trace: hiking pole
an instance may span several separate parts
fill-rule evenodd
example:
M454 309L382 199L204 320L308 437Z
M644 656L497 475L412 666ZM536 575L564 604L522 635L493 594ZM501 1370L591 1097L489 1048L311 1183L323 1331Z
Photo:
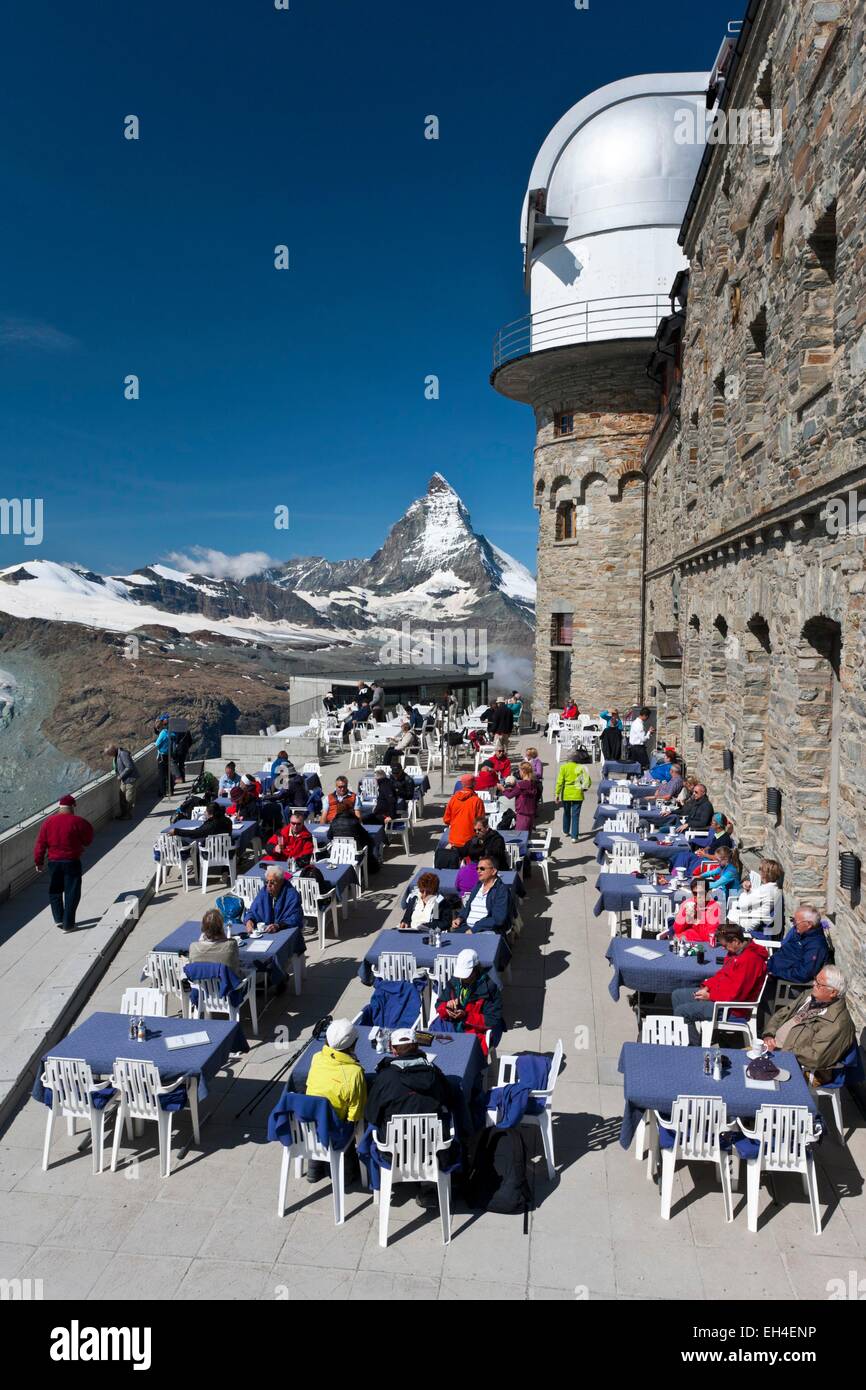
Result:
M332 1016L326 1016L314 1025L309 1039L305 1040L292 1056L279 1068L277 1073L261 1087L252 1101L242 1106L235 1116L236 1121L245 1112L252 1113L258 1106L268 1090L278 1083L308 1046L311 1041L319 1039L323 1034L332 1020Z

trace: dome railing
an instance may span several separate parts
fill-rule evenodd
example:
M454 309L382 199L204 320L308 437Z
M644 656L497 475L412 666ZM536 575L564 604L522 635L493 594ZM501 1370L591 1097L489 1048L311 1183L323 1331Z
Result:
M546 349L578 343L613 340L623 337L654 337L660 318L670 313L670 297L659 292L641 295L611 296L552 307L529 314L503 326L496 335L493 348L493 366L495 371L506 362Z

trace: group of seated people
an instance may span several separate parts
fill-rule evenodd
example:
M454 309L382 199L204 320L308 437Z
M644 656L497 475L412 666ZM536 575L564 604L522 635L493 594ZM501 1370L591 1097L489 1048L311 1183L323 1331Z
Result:
M440 879L434 871L428 871L421 874L416 885L408 895L399 929L413 931L437 927L441 932L456 931L465 932L492 931L502 935L509 931L512 915L512 903L510 891L500 877L500 868L491 856L483 852L474 863L471 887L462 887L459 870L453 895L440 893Z
M360 1029L351 1019L334 1019L327 1027L324 1045L312 1058L306 1084L306 1096L326 1098L339 1120L355 1125L355 1149L368 1162L375 1160L373 1133L384 1139L390 1119L395 1115L434 1114L442 1121L444 1137L451 1137L454 1158L460 1138L467 1139L471 1121L464 1097L420 1047L414 1026L396 1028L390 1031L389 1052L378 1064L370 1087L356 1053ZM495 1044L503 1030L501 990L479 962L477 954L469 948L458 952L452 974L437 999L435 1031L474 1033L486 1053L488 1035ZM359 1174L355 1151L348 1150L345 1161L346 1182L350 1182ZM328 1174L326 1164L307 1165L307 1180L313 1184ZM426 1193L418 1199L424 1205L436 1201L435 1194L428 1198Z

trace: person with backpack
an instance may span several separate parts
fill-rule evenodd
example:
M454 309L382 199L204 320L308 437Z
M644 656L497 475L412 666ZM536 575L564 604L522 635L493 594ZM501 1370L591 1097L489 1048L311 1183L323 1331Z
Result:
M560 767L555 788L555 803L563 805L563 834L571 836L576 843L579 838L580 814L585 794L591 785L591 777L581 762L579 753L576 749Z
M490 1046L496 1046L504 1028L502 1013L502 991L492 980L489 973L480 966L478 954L473 950L462 950L456 957L453 976L449 980L436 1006L440 1027L456 1032L470 1032L476 1035L485 1057L488 1052L487 1032L491 1033Z

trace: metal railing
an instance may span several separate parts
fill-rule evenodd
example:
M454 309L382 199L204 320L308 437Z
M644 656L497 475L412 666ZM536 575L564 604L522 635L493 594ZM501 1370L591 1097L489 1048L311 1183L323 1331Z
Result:
M609 340L628 337L654 337L660 318L670 313L670 299L666 294L652 293L643 295L613 296L556 306L527 315L503 326L495 337L493 351L493 366L495 370L508 361L542 350L570 344Z

